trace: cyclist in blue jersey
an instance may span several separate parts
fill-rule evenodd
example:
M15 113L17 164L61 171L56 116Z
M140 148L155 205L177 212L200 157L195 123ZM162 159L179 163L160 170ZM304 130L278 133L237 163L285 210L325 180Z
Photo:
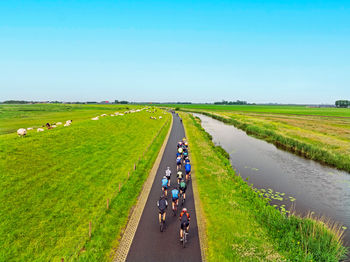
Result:
M174 216L175 214L177 209L179 196L179 191L176 187L171 191L172 195L172 209L174 212Z
M190 163L186 163L185 165L186 177L186 181L188 181L191 175L191 164Z
M189 157L186 157L185 160L185 164L190 163Z
M165 197L167 197L168 180L165 175L162 179L161 183L162 185L162 190L164 193Z
M180 168L181 170L181 160L182 160L181 156L179 156L176 158L177 168L177 172Z

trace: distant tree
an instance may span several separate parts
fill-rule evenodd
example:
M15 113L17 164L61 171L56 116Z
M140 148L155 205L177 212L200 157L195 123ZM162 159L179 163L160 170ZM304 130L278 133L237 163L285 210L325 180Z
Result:
M249 104L245 101L239 101L241 100L233 101L227 101L223 100L220 102L214 102L215 105L244 105Z
M346 100L337 100L335 103L336 107L341 108L346 108L350 106L350 101Z

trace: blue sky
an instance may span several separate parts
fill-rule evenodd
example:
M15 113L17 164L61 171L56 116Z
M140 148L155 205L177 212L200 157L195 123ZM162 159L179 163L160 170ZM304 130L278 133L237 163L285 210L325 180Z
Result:
M350 1L267 1L204 1L59 1L7 0L0 3L0 101L11 99L79 101L95 101L121 99L136 101L182 101L205 102L240 99L254 102L309 103L331 103L340 98L350 99Z

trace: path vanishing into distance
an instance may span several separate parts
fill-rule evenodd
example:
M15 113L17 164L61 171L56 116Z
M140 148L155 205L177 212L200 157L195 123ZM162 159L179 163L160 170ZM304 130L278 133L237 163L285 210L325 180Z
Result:
M179 217L181 206L180 202L176 217L174 216L171 207L171 191L173 186L177 186L176 169L176 162L177 142L181 140L185 135L184 128L178 116L173 113L173 123L169 138L167 143L149 194L129 250L127 254L126 261L131 262L136 262L141 261L145 262L164 261L172 261L176 262L183 261L202 261L198 232L197 221L191 180L186 191L186 200L184 205L188 210L191 217L188 241L185 248L182 247L179 234L180 224ZM161 180L165 173L167 166L172 170L170 191L168 188L168 204L166 220L166 227L164 231L160 232L158 217L158 211L157 202L161 194ZM191 155L191 149L189 144L189 152Z

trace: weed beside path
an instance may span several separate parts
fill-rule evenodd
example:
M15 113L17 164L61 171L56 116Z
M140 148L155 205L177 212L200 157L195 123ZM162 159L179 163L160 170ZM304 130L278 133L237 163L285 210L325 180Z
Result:
M222 152L215 147L209 136L194 118L185 113L181 113L191 148L191 156L196 173L199 195L206 222L206 232L208 243L208 261L337 261L345 254L345 249L341 244L338 235L334 233L323 224L309 219L303 219L293 216L287 217L268 204L267 200L261 198L241 177L236 176L229 161Z

